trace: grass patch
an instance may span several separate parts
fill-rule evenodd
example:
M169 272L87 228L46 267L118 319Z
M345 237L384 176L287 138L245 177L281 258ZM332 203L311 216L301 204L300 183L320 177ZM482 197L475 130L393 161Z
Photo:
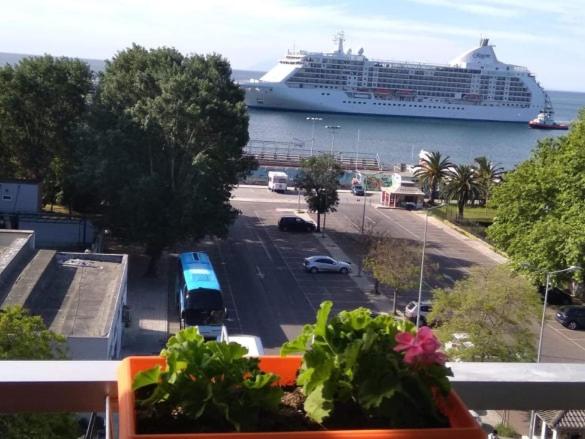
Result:
M498 423L495 427L498 433L499 438L500 437L515 438L519 438L520 436L512 427L508 425L503 423Z
M479 207L465 206L463 216L465 220L481 222L492 222L496 214L496 209L491 207ZM430 213L440 217L451 221L455 220L458 214L458 210L456 204L450 204L450 205L430 211Z

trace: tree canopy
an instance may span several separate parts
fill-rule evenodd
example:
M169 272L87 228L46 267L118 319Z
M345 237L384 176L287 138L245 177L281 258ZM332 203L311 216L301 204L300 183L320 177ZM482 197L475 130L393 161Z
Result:
M375 280L393 289L393 313L396 314L397 297L403 290L416 288L419 284L422 248L418 243L402 239L398 239L387 237L382 237L373 241L363 262L364 269L371 272ZM425 253L425 258L424 275L427 279L432 277L437 271L437 265L431 262L428 255Z
M491 196L492 190L495 185L500 182L504 171L502 167L501 167L484 156L474 158L474 166L477 178L477 184L479 188L480 202L482 206L486 205L488 200Z
M96 102L85 144L84 157L80 158L78 172L80 179L87 183L86 193L78 195L83 199L90 198L89 189L99 196L92 201L103 209L103 224L111 229L116 236L128 242L144 244L154 263L165 247L183 239L198 239L206 235L224 236L238 213L229 203L232 187L256 166L256 161L243 155L243 148L248 142L248 119L243 92L232 80L229 63L218 55L200 56L184 56L173 48L147 49L135 45L116 55L103 72L97 92Z
M75 132L89 108L89 97L93 87L93 75L88 65L78 59L56 58L49 55L40 57L23 58L16 66L8 65L0 68L0 151L0 174L8 177L38 180L42 182L45 201L54 202L58 194L62 196L67 184L66 179L71 174L72 162L75 146Z
M540 141L531 157L505 176L504 180L494 191L492 201L497 209L493 225L488 229L488 236L498 247L506 252L517 264L537 267L541 272L534 271L534 276L540 278L541 284L544 276L542 272L558 270L574 265L585 266L585 177L585 111L579 117L566 137L550 138ZM582 278L583 272L578 272L574 275Z
M305 198L310 210L318 213L317 231L320 231L320 215L326 212L335 212L339 201L337 190L339 183L339 179L343 174L343 169L331 154L322 154L324 155L314 156L302 160L300 169L295 182L296 187L305 191Z
M457 165L449 171L447 180L444 187L444 196L448 199L456 199L458 208L458 215L459 219L463 219L465 206L469 201L477 199L481 191L476 170L473 166L467 165Z
M453 165L448 156L443 157L439 151L431 152L420 160L420 164L415 167L414 175L419 178L422 188L429 192L430 196L430 203L434 205L435 195L440 183L449 174L449 170Z
M469 344L446 352L454 358L466 361L533 361L535 353L535 323L541 310L541 306L538 293L529 280L503 265L492 267L479 267L471 269L468 277L455 283L451 290L436 289L433 293L433 308L427 319L431 321L437 321L442 323L437 330L440 339L445 343L453 340L453 333L467 333Z
M48 330L40 317L30 315L20 307L8 307L0 311L0 360L36 360L65 359L66 349L65 340L63 336ZM79 437L79 427L73 416L66 414L20 414L16 415L0 415L0 437L8 439L35 438L73 439Z

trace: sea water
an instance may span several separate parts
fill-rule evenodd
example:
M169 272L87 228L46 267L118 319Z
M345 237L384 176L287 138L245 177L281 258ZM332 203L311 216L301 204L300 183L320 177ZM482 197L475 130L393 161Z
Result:
M321 121L315 121L314 134L315 149L326 151L332 150L354 153L378 153L384 164L417 163L420 150L439 151L457 164L472 163L475 157L484 156L508 169L529 158L538 141L546 137L566 135L567 131L543 130L532 129L525 123L514 123L399 117L374 116L265 110L250 108L250 139L304 143L304 148L311 149L314 122L306 120L307 117L321 117ZM568 122L577 118L580 109L585 107L585 93L557 91L548 91L555 111L555 120ZM234 71L234 79L259 78L258 72ZM336 125L341 127L331 132L325 125Z

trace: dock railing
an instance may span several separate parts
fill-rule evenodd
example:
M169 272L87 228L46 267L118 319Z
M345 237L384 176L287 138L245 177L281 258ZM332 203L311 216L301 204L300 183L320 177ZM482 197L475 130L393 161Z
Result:
M315 155L329 154L330 150L314 148L308 148L301 139L294 139L290 142L252 139L244 149L244 153L252 156L263 166L283 166L296 167L300 166L302 160ZM335 158L344 169L349 170L384 170L384 166L378 153L361 153L357 154L352 151L334 151L333 154Z

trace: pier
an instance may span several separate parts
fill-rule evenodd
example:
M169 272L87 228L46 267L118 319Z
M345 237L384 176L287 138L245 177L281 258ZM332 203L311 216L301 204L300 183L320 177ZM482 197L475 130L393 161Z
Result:
M261 166L272 166L299 167L302 160L315 155L330 154L331 150L326 150L306 147L304 140L294 139L288 142L283 141L269 140L251 139L248 144L244 149L244 154L252 156L258 161ZM362 153L343 151L333 151L333 155L336 161L346 170L366 170L381 171L385 169L384 166L377 153Z

